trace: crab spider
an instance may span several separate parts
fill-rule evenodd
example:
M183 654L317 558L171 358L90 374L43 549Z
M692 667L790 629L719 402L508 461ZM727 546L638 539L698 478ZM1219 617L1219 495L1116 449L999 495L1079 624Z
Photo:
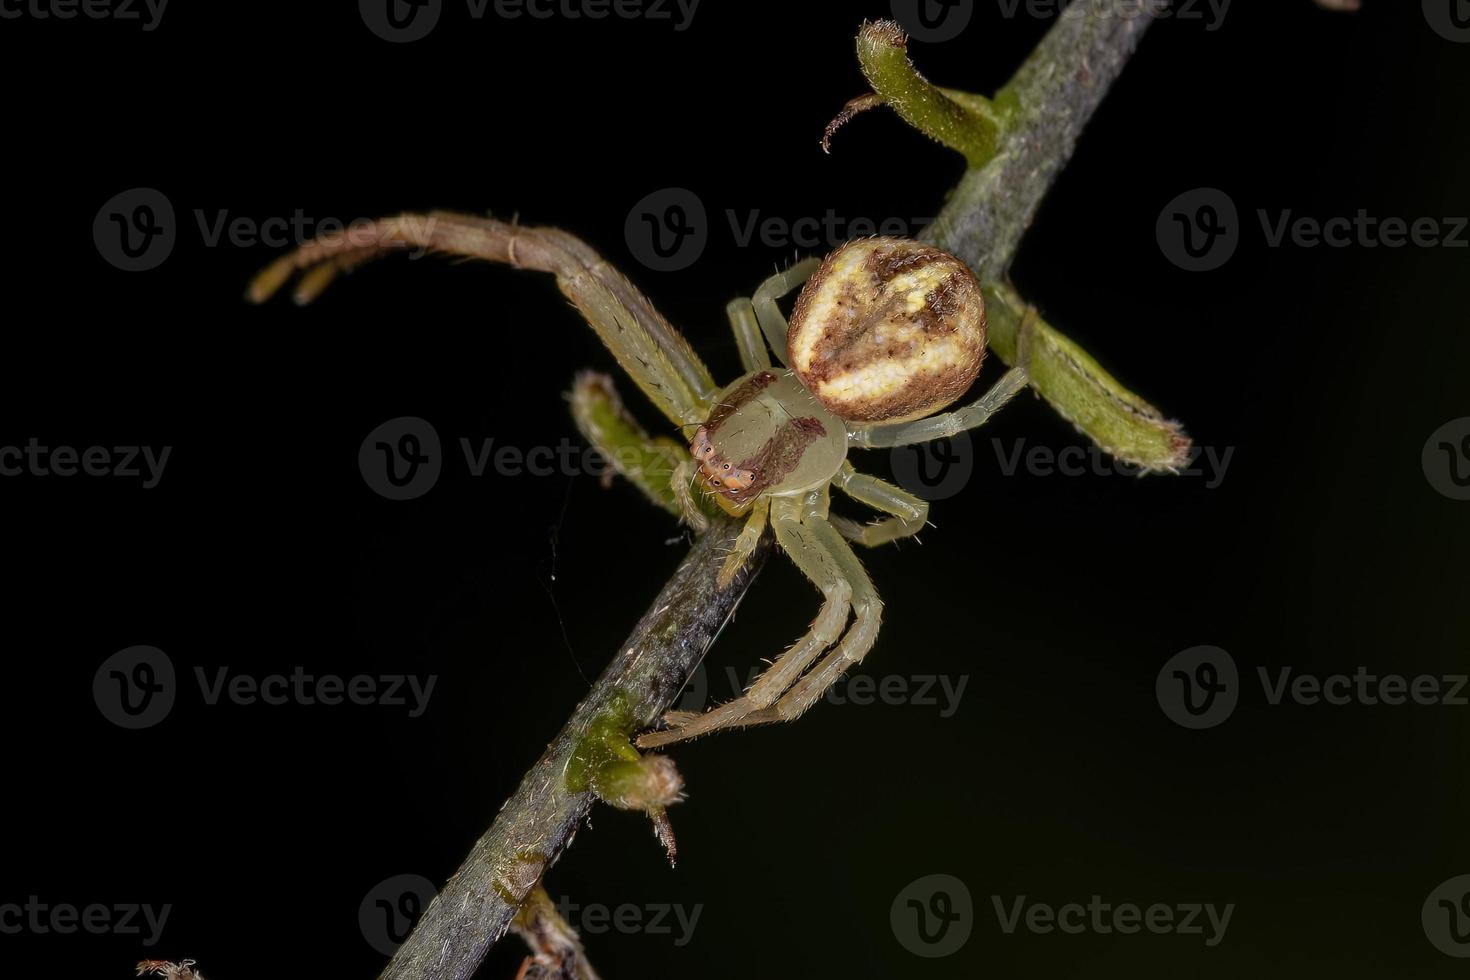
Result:
M796 719L873 647L883 604L848 541L871 547L914 534L926 524L927 502L856 468L847 460L848 450L901 446L942 438L980 425L1028 384L1025 368L1013 368L977 400L957 410L935 414L962 396L977 377L985 350L985 315L979 286L964 263L939 249L901 238L870 238L847 243L822 260L808 259L768 278L750 298L734 300L726 307L745 373L721 389L686 341L629 282L580 240L558 229L526 227L486 218L435 212L400 215L307 243L264 269L252 283L247 298L262 302L300 271L295 300L309 303L341 272L396 249L426 249L550 273L627 373L672 423L693 432L689 457L673 474L675 497L696 531L707 523L689 488L701 484L724 510L746 522L719 574L723 583L733 579L769 525L778 544L822 594L822 605L808 632L771 664L742 696L704 713L669 713L665 730L644 733L636 744L649 749L726 728ZM832 486L886 516L866 526L828 514ZM789 324L778 305L781 296L801 287Z

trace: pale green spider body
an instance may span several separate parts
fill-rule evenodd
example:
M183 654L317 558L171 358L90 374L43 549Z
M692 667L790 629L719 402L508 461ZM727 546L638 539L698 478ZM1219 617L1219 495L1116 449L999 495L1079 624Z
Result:
M565 232L443 212L390 218L306 244L266 268L251 285L249 298L261 302L300 270L296 301L309 303L341 272L393 250L417 247L548 272L652 403L690 438L690 455L673 471L672 488L687 521L698 532L709 524L692 493L700 487L745 524L719 574L724 583L734 577L770 527L778 544L822 595L823 603L808 632L771 664L742 696L702 714L670 714L670 729L640 735L640 747L659 746L723 728L794 719L810 707L843 672L863 659L876 640L883 605L849 543L872 547L914 534L926 524L928 503L875 477L856 472L848 451L906 445L941 438L980 425L1028 383L1025 368L1014 368L977 400L959 410L934 414L965 393L978 374L985 347L984 309L979 286L961 261L935 248L905 239L875 238L846 243L820 263L811 258L769 278L752 297L727 304L745 374L721 389L686 341L631 284L584 243ZM865 525L829 514L830 487L888 516ZM802 285L789 325L776 300Z
M791 371L763 369L746 374L716 396L714 411L697 432L690 450L709 486L738 504L762 495L770 497L798 495L827 486L837 475L847 457L848 439L845 422L825 408Z

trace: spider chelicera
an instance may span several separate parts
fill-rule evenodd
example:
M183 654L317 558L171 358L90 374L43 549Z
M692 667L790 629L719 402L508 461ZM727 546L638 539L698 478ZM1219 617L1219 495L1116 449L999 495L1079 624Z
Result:
M424 249L549 272L636 384L675 425L694 431L689 458L673 472L673 489L688 522L699 532L708 526L691 489L703 485L724 510L746 521L719 574L727 584L752 554L768 524L781 548L822 593L823 603L808 632L771 664L742 696L704 713L674 712L664 717L669 728L640 736L639 747L656 747L725 728L796 719L874 646L883 604L848 541L872 547L917 533L928 519L926 501L851 466L847 450L894 447L943 438L980 425L1028 384L1025 368L1013 368L976 401L958 410L935 415L966 392L977 377L985 350L985 317L980 288L962 261L932 246L900 238L865 238L842 245L823 260L807 259L767 279L753 295L726 306L746 374L721 389L685 340L632 285L586 244L559 229L526 227L487 218L435 212L387 218L307 243L264 269L250 285L249 299L261 303L300 270L296 302L311 302L340 272L397 249ZM864 525L828 513L831 486L887 516ZM802 285L789 325L776 301Z

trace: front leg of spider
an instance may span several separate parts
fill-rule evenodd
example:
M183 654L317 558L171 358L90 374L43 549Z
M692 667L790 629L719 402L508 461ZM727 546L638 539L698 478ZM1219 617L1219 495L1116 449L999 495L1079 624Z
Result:
M437 211L423 214L404 214L367 223L343 234L323 235L280 257L255 277L245 294L251 302L262 303L299 274L293 297L299 305L312 302L340 275L386 255L413 249L487 261L553 274L560 289L612 353L619 364L658 409L676 426L695 425L707 416L715 384L709 372L684 338L630 282L581 240L557 228L525 226L469 215Z
M847 459L848 449L922 441L980 424L1027 383L1025 371L1012 371L976 403L926 427L923 422L964 394L977 378L985 352L985 308L978 284L963 262L936 248L905 239L875 238L848 243L817 264L809 261L770 278L751 301L737 301L728 307L747 374L713 397L713 409L692 440L691 455L706 486L724 505L750 509L748 529L770 522L778 544L823 596L810 630L771 664L742 696L702 714L677 713L664 718L668 729L642 734L637 745L651 749L729 727L792 720L809 708L845 670L861 661L875 643L883 603L845 537L869 547L915 533L927 519L927 505L906 492L856 470ZM889 516L867 527L828 515L831 486ZM775 300L804 281L789 324ZM774 368L759 338L765 336L787 368Z

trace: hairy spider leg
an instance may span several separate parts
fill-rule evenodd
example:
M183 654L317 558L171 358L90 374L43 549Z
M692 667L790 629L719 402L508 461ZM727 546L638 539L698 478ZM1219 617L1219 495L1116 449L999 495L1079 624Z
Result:
M873 523L863 524L833 515L829 520L842 536L865 547L874 547L916 534L927 524L928 502L877 477L856 471L849 460L844 462L835 482L850 498L890 516Z
M252 302L263 302L299 271L304 272L295 294L297 302L310 302L340 273L379 256L411 248L420 248L555 274L560 290L571 300L627 373L663 413L678 425L701 422L716 389L711 375L685 340L630 283L581 240L557 229L519 226L491 219L436 211L428 214L406 214L356 226L346 232L321 236L275 261L255 278L246 295Z
M726 310L736 341L742 365L746 372L771 369L772 363L751 299L741 296L727 304Z
M636 744L642 748L652 748L677 742L738 724L743 718L777 702L780 697L821 654L839 640L847 622L853 588L831 550L814 528L825 523L826 500L823 490L796 497L778 497L771 500L771 521L778 544L823 595L823 603L809 631L762 673L744 695L702 714L670 713L666 720L678 727L639 736ZM846 548L833 532L832 539Z
M858 558L825 519L809 518L806 524L823 549L839 564L838 574L850 585L854 622L838 644L770 707L746 714L729 727L737 727L795 720L813 705L849 667L859 664L873 647L880 628L883 604Z
M687 457L675 467L671 480L671 485L675 501L682 519L696 534L702 534L709 528L709 519L699 507L693 496L693 487L702 484L695 461Z
M819 267L821 259L816 256L798 262L789 268L766 279L750 299L757 319L772 350L783 365L787 363L787 343L788 323L778 306L777 299L802 285Z
M849 434L849 445L856 448L885 448L915 444L947 437L984 424L1002 407L1029 384L1029 376L1024 366L1011 369L976 401L957 410L914 421L890 424L879 424L855 427Z
M736 539L717 576L717 587L726 589L754 552L767 525L771 498L763 497L756 500L747 519Z

